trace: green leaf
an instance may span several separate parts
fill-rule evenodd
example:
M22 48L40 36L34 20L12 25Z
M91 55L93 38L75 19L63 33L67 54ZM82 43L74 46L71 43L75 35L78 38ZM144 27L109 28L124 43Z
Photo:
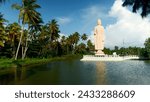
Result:
M4 47L4 44L1 40L0 42L0 46Z
M13 4L12 7L14 9L20 10L21 8L21 6L17 4Z

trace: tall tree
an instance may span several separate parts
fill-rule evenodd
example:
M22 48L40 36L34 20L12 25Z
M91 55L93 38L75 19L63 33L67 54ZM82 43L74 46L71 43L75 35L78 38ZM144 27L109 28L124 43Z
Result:
M94 51L94 46L92 42L90 41L92 40L88 40L87 43L87 49L90 51Z
M7 0L0 0L0 3L3 3Z
M144 43L146 51L147 51L149 59L150 57L150 38L146 39L145 43Z
M56 20L54 19L50 21L47 25L49 27L50 35L50 40L51 42L56 41L59 37L60 30L59 29L59 25L58 25Z
M19 41L19 38L21 34L21 26L17 23L12 23L14 24L9 24L6 28L6 30L8 34L8 42L10 45L12 49L12 56L15 57L16 45Z
M19 23L21 20L22 25L22 29L20 39L16 53L15 60L17 60L18 54L22 40L22 39L24 32L24 28L26 24L28 27L28 31L27 38L29 33L29 31L31 26L38 26L41 21L42 21L40 16L41 16L39 12L36 11L37 8L41 8L40 7L37 3L36 5L36 0L22 0L22 4L21 5L17 4L13 4L12 7L20 11L19 16ZM22 57L23 60L25 57L28 46L28 38L27 39L26 37L26 43L24 53Z
M72 37L74 45L76 46L78 43L80 39L80 34L78 32L74 32L76 33L73 33L73 39Z
M0 13L0 46L3 47L4 47L4 43L5 43L7 39L8 41L8 37L5 31L4 23L7 21L3 18L3 14Z
M80 39L80 34L77 32L73 33L73 34L69 36L69 40L71 41L69 41L72 45L72 52L74 55L74 53L76 49L74 48L76 48L78 43Z
M134 14L135 13L136 13L138 9L139 11L141 7L142 10L141 15L143 17L146 17L149 13L150 15L150 0L124 0L123 6L129 6L127 5L132 6Z
M81 37L82 40L85 41L87 40L87 35L85 34L84 33Z

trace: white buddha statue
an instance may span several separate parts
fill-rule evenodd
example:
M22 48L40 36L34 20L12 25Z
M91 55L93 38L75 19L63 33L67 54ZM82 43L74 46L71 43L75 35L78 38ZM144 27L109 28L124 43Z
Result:
M98 18L98 23L94 30L95 46L96 53L94 54L96 55L105 55L103 51L102 51L104 48L104 38L105 40L104 32L104 28L101 24L101 20L99 19Z

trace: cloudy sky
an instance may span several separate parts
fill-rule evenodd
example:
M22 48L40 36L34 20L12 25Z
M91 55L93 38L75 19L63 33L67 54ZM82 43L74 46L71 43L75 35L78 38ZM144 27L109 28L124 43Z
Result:
M85 33L89 35L89 39L93 40L93 30L98 18L100 18L105 29L105 35L106 37L105 42L105 46L113 48L115 46L143 46L143 44L146 38L150 37L150 17L148 18L142 19L140 15L141 14L133 14L128 8L120 6L123 4L122 0L37 0L39 5L40 4L42 8L38 10L42 15L42 16L44 23L46 23L52 19L56 19L58 22L60 26L61 34L69 35L76 31L80 33L81 34ZM21 3L21 0L9 0L11 1L5 3L4 5L0 5L0 12L2 12L3 13L5 18L11 22L9 23L16 22L17 22L18 15L18 11L14 10L11 9L11 4L16 3Z

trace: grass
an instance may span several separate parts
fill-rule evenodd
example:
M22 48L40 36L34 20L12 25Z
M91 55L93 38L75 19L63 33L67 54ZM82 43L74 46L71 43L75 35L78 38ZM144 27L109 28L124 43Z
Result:
M13 59L0 59L0 68L6 68L11 67L15 67L17 66L13 63Z
M14 61L16 60L10 59L0 59L0 69L3 68L19 67L24 66L30 66L42 64L48 63L52 61L68 60L80 59L81 57L81 55L65 55L65 56L50 58L41 58L43 59L37 58L26 58L25 60L21 60L21 59Z

